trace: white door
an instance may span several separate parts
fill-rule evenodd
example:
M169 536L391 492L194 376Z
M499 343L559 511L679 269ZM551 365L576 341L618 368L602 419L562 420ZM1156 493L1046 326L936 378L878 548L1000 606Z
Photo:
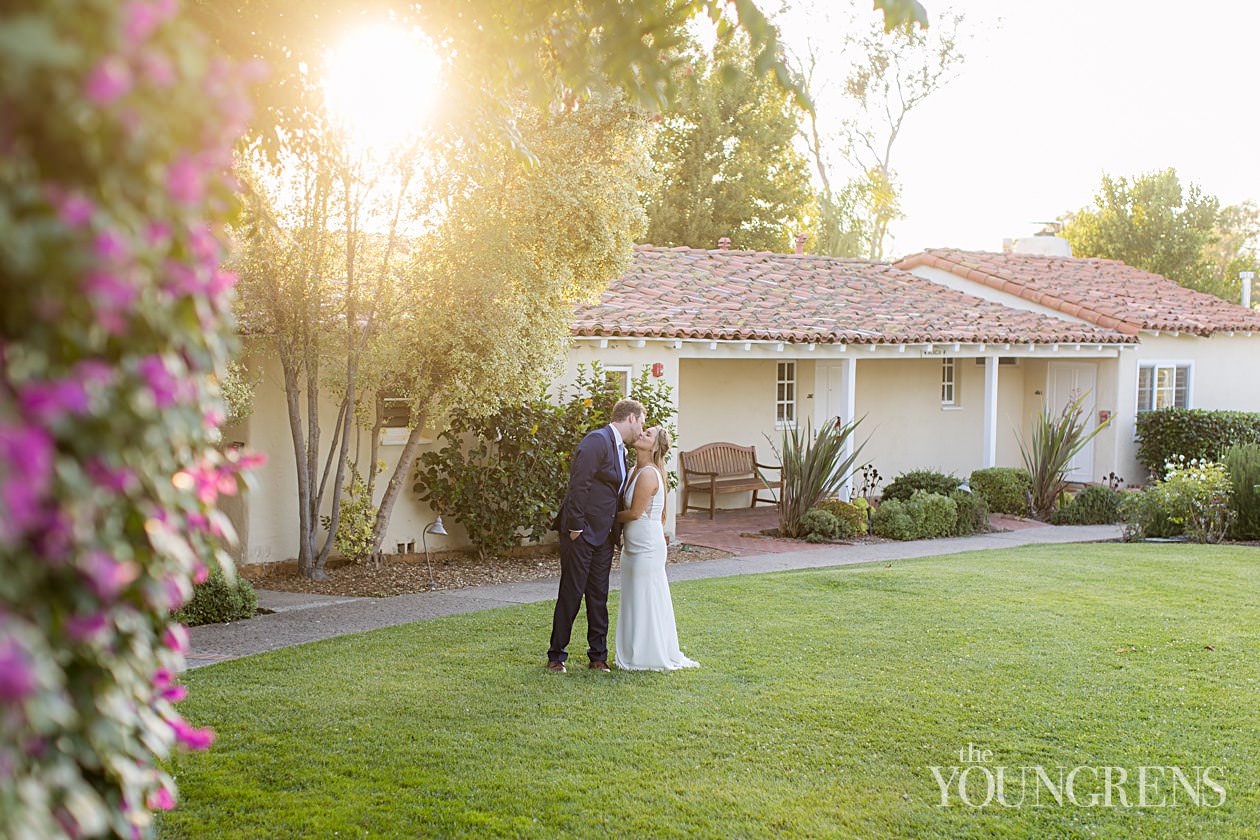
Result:
M838 363L826 367L826 393L824 418L831 418L840 417L847 422L853 418L841 417L845 413L844 399L845 395L843 369Z
M1048 409L1056 416L1073 401L1085 394L1082 406L1086 433L1092 433L1097 423L1095 408L1097 371L1096 364L1053 362L1048 365ZM1068 481L1079 482L1093 481L1094 443L1091 439L1069 463Z

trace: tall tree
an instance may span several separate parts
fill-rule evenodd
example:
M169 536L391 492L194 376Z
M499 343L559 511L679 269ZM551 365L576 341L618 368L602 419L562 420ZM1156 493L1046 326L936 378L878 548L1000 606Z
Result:
M1110 258L1164 276L1186 287L1214 293L1219 289L1219 282L1206 256L1206 250L1218 240L1217 227L1221 217L1219 201L1192 183L1184 186L1173 168L1141 174L1132 178L1105 176L1091 206L1070 215L1062 230L1077 256Z
M797 126L804 113L791 94L767 75L758 74L747 37L717 44L711 55L694 43L688 52L694 59L681 70L676 99L661 123L653 153L662 181L648 202L648 241L658 245L713 248L720 237L729 235L738 249L788 251L812 199L806 161L794 147Z
M1211 282L1203 289L1235 303L1241 299L1241 286L1240 271L1260 272L1260 209L1254 201L1248 200L1238 204L1222 208L1218 217L1214 239L1205 247L1204 256L1210 268Z
M809 40L803 62L806 88L815 104L801 130L817 170L821 186L814 233L820 249L837 256L858 256L883 260L887 250L890 224L903 216L900 205L901 188L893 162L893 151L911 113L956 76L964 59L962 48L962 14L946 13L928 29L911 22L891 26L877 20L852 28L844 39L844 52L853 60L839 84L834 69L824 58L835 52L830 43ZM836 126L827 127L829 112L850 114Z

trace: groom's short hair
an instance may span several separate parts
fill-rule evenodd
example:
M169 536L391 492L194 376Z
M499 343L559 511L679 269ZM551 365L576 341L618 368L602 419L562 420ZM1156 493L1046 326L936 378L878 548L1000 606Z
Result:
M622 399L615 404L612 411L611 422L622 422L628 419L632 416L645 414L644 406L638 401L631 399Z

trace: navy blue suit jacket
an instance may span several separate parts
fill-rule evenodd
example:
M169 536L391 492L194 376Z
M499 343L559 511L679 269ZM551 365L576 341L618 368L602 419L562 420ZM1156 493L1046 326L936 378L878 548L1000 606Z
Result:
M586 434L578 446L571 463L568 489L555 524L562 540L567 539L570 531L582 530L582 538L592 545L601 545L612 532L615 541L620 529L615 517L620 508L619 499L624 467L623 449L614 442L615 431L607 426Z

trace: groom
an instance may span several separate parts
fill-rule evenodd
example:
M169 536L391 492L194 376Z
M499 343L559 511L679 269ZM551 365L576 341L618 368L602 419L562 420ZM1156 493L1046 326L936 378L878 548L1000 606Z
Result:
M644 407L637 401L623 398L614 406L610 424L586 435L580 443L572 459L568 490L555 523L560 536L561 578L554 616L547 667L550 672L564 673L572 627L584 596L586 600L590 669L607 672L608 590L613 549L620 530L616 520L627 472L624 446L638 439L644 424Z

